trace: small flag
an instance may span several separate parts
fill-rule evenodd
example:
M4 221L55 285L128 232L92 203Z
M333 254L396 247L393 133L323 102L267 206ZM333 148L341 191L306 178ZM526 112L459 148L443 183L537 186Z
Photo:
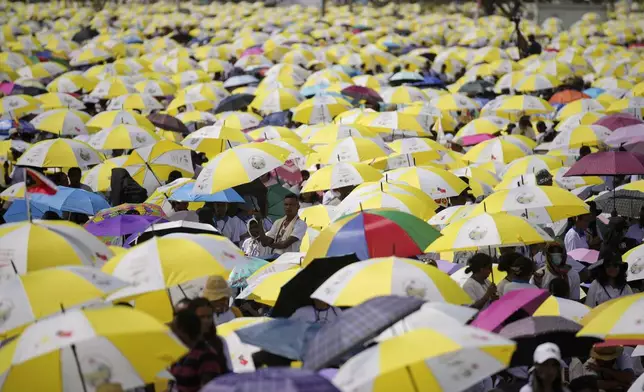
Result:
M26 192L31 193L37 193L42 194L53 195L57 193L58 189L56 185L44 175L36 171L31 169L25 168Z

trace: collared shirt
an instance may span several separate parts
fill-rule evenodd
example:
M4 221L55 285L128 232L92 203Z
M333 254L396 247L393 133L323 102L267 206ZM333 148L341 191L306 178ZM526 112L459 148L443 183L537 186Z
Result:
M235 216L231 217L227 216L221 219L215 217L215 228L223 235L235 243L239 243L241 238L247 231L246 225L244 223L239 217Z
M175 378L174 384L171 390L179 392L198 392L204 383L224 373L217 359L217 353L203 341L199 341L187 354L170 367L170 372Z
M472 298L473 302L480 300L485 294L490 286L490 281L486 279L482 284L477 281L470 276L465 282L462 287L465 292Z
M566 234L564 240L566 251L568 253L575 249L582 248L588 249L588 245L585 233L579 231L575 227L571 227Z
M292 245L285 249L273 249L274 253L279 254L290 252L299 252L300 247L302 239L306 233L307 227L305 222L300 219L296 217L297 221L293 224L295 225L292 232L291 231L290 237L294 237L299 240L295 242ZM285 230L287 226L283 220L281 224L274 224L271 228L265 235L272 238L276 241L281 241L287 238L280 238L283 230ZM277 227L282 226L284 227Z

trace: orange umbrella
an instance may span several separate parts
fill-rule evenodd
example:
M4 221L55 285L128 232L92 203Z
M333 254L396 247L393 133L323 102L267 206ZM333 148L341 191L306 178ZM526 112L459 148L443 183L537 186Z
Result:
M558 92L551 97L549 101L550 104L566 104L577 100L591 97L586 94L575 90L564 90L559 92Z

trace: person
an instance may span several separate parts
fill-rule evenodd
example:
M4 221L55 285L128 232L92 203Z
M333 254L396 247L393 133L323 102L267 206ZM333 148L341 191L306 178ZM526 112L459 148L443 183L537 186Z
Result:
M487 279L492 272L492 259L489 255L482 253L477 253L469 260L465 272L471 274L462 287L465 292L471 297L474 302L471 307L478 309L484 309L493 301L498 298L496 285Z
M269 247L273 249L273 253L282 254L288 252L298 252L300 247L301 241L305 234L307 229L306 223L298 217L299 203L297 196L291 194L284 197L284 208L285 216L277 220L266 234L260 224L260 231L259 240L263 246Z
M198 297L191 300L188 305L188 309L196 314L199 318L201 322L201 337L204 341L216 354L219 365L222 370L222 373L228 373L230 368L228 363L226 349L223 341L217 334L217 329L214 323L214 311L208 300L202 297Z
M590 221L595 218L590 214L585 214L577 217L574 224L572 228L569 229L564 238L565 249L567 253L579 248L583 248L587 249L589 248L588 244L586 231L588 228Z
M540 55L542 51L542 47L541 46L536 40L536 36L532 34L528 36L529 42L528 51L529 55Z
M579 152L579 160L588 155L592 153L592 151L590 147L586 145L584 145L580 147Z
M599 261L594 264L592 271L596 276L589 288L586 298L585 304L590 307L594 307L612 299L631 294L633 293L631 287L627 284L626 279L628 264L624 263L620 255L609 250L605 250L600 253Z
M324 193L322 203L324 205L338 206L355 188L355 186L346 186L344 187L338 188L330 190Z
M41 218L43 220L61 220L62 218L56 212L52 211L45 211Z
M618 216L610 217L606 234L601 245L600 251L606 249L613 251L621 255L637 245L637 241L631 238L625 236L627 229L627 224L625 219Z
M222 276L210 276L207 280L202 296L208 300L213 310L213 320L215 325L219 325L237 318L242 317L242 313L237 307L231 306L231 297L233 292L227 281Z
M631 385L635 378L633 369L632 360L629 356L625 355L623 348L615 345L610 347L594 347L591 353L591 358L585 362L583 375L591 375L597 377L597 387L601 390L607 392L613 392L626 391Z
M221 234L229 239L238 246L240 242L242 235L246 233L247 230L246 225L238 216L229 216L228 213L229 204L224 202L213 202L214 218L214 226Z
M506 274L505 278L498 282L497 291L499 293L503 292L505 285L511 282L514 276L511 270L512 265L516 259L522 256L520 253L512 251L514 252L505 253L500 256L498 265L497 269L501 272L505 272Z
M168 178L166 182L166 184L169 184L173 182L178 179L179 179L183 177L181 172L177 170L174 170L169 173Z
M639 244L641 244L644 238L644 205L640 210L639 214L639 218L637 222L632 224L628 229L625 236L634 240Z
M522 116L519 121L518 126L512 130L512 135L522 135L531 138L532 140L536 140L535 132L528 116Z
M323 301L316 299L311 299L311 305L301 307L296 310L290 318L310 323L315 323L324 324L333 322L341 315L342 311L341 309L330 305Z
M599 389L597 385L597 378L589 375L590 376L582 376L571 380L568 386L571 392L599 392Z
M110 204L114 207L124 203L143 203L147 198L147 191L133 179L127 170L122 168L114 168L112 171L111 181Z
M551 281L557 278L566 280L570 297L568 298L574 300L579 300L580 296L580 278L579 273L574 270L567 262L567 256L562 245L556 242L548 244L544 250L545 259L546 261L545 266L536 272L533 281L537 287L544 288L548 288Z
M247 256L261 258L269 256L273 254L271 249L263 246L259 238L261 230L260 223L254 218L248 219L247 225L248 233L249 237L245 239L242 243L241 248Z
M551 280L548 285L548 290L552 296L560 298L570 298L570 288L567 280L563 278L558 277Z
M213 209L209 207L202 207L197 210L198 219L199 223L208 224L213 226L214 228L214 220L215 214Z
M534 272L534 262L526 257L522 256L515 259L510 269L513 275L512 281L506 284L503 288L503 291L499 294L502 296L512 291L527 288L536 288L538 287L530 282Z
M562 368L564 365L559 347L556 344L548 342L537 346L533 355L534 367L528 383L524 387L520 389L520 392L570 392L568 388L563 385L562 376Z
M206 343L201 337L201 321L197 315L188 308L177 311L170 326L172 331L189 349L188 353L181 358L170 367L170 372L174 378L170 383L170 391L185 392L197 392L206 384L224 372L219 363L218 356Z
M82 173L80 168L76 167L73 167L68 170L69 187L74 188L81 189L90 192L94 191L88 186L82 183L81 184Z

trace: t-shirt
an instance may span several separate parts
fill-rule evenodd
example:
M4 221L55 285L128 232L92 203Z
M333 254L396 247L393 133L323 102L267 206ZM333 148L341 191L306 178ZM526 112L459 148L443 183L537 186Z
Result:
M503 286L503 291L498 294L502 296L512 291L521 289L530 288L538 288L534 284L522 282L509 282Z
M581 248L588 249L588 245L585 233L580 235L578 231L574 228L569 229L564 238L564 241L567 254L568 253L575 249Z
M173 384L171 390L179 392L196 392L200 390L204 381L210 380L222 374L224 371L219 364L216 353L203 341L199 341L187 354L171 366L170 372L175 379L172 383Z
M306 233L307 227L305 222L298 218L294 218L298 220L295 221L293 230L289 237L294 237L299 239L287 248L283 249L273 249L272 253L281 254L291 252L299 252L300 247L302 239ZM276 240L284 240L287 238L282 238L284 230L287 228L288 224L283 224L275 223L271 228L265 235Z
M463 284L462 288L472 299L475 302L479 300L484 296L491 284L490 281L486 280L482 284L477 281L471 277L466 280L467 281Z
M590 307L594 307L599 305L612 299L628 295L633 294L631 287L627 284L622 288L616 288L609 285L603 286L595 279L591 284L587 294L585 304Z
M222 219L215 218L215 222L214 226L221 234L228 238L235 243L239 243L242 236L247 233L247 229L246 225L239 217L235 216L231 217L227 216Z
M260 258L269 256L273 254L272 249L268 247L264 247L259 240L249 237L242 242L241 248L244 253L247 256Z

